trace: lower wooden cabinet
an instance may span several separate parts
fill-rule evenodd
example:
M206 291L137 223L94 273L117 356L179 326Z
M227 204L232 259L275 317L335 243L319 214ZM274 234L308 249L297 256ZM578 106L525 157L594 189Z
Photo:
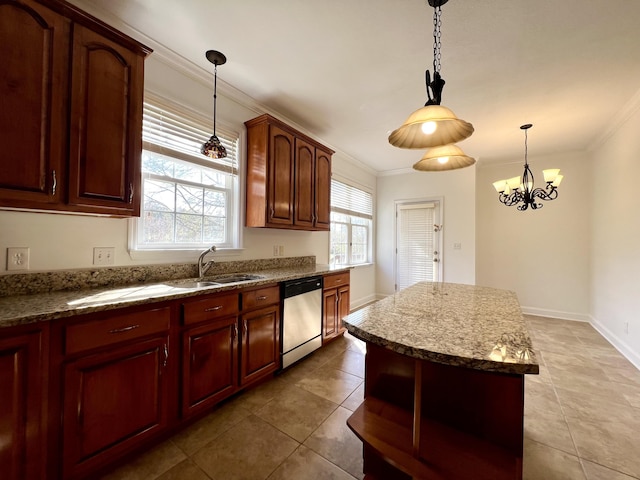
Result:
M324 277L323 298L323 318L322 339L324 343L333 339L342 334L346 330L342 324L342 319L349 314L350 308L350 274L347 272L337 274L327 275Z
M89 472L163 430L168 424L167 400L170 393L169 384L165 378L168 359L168 337L162 336L118 348L112 348L105 352L83 357L66 365L64 371L64 383L65 399L63 411L64 478L82 478Z
M182 335L183 350L182 361L182 416L187 417L202 412L236 392L238 388L238 335L237 316L215 320L204 325L185 330Z
M280 320L280 309L278 304L256 310L242 315L241 320L242 327L241 362L241 370L240 385L245 386L276 371L280 365L280 344L279 340Z
M44 445L44 424L43 420L46 402L45 388L47 375L46 352L48 325L37 328L13 328L0 331L0 477L9 480L20 480L45 478Z
M49 468L47 478L71 480L95 477L100 470L151 442L167 429L177 416L175 411L177 403L173 398L176 381L175 370L177 346L171 333L175 307L166 303L105 311L53 322L51 330L51 360L50 419L60 419L49 423Z

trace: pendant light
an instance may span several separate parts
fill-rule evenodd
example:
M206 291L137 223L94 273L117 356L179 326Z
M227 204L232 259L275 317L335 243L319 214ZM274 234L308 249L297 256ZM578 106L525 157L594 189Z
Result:
M214 64L214 77L213 114L213 134L208 141L203 144L201 148L201 153L206 156L216 159L223 158L227 156L226 150L216 135L216 114L217 92L217 66L226 63L226 59L225 55L218 51L212 50L206 51L206 57L210 62Z
M413 169L421 171L441 171L458 169L473 165L476 161L475 159L466 155L457 145L450 144L429 149L419 161L413 165Z
M472 124L458 118L450 109L440 105L442 92L445 82L440 74L441 52L441 7L449 0L428 0L429 5L434 8L433 22L434 26L434 49L433 67L434 73L432 82L428 68L425 75L427 95L427 101L424 106L411 114L402 126L392 132L388 138L391 145L401 148L414 149L419 149L435 147L456 143L469 137L474 131Z
M535 199L548 201L557 199L558 193L557 188L560 184L563 178L559 173L560 169L551 169L543 170L543 176L546 183L545 188L534 188L534 178L528 163L528 139L527 132L532 126L532 124L525 124L520 127L525 133L525 157L524 172L522 177L517 176L509 179L496 181L492 184L499 194L499 201L507 206L517 206L517 209L521 211L527 210L529 206L534 210L544 206Z

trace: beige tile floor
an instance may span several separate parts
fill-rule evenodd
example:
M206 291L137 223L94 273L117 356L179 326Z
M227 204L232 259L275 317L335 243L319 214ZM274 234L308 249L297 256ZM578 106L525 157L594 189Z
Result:
M346 420L363 400L364 348L362 343L347 334L270 381L230 399L213 412L155 448L105 476L102 480L124 480L347 479L362 478L361 443L346 426ZM541 366L540 376L527 375L525 391L525 420L524 478L528 480L618 480L640 478L640 372L610 345L589 324L525 316Z

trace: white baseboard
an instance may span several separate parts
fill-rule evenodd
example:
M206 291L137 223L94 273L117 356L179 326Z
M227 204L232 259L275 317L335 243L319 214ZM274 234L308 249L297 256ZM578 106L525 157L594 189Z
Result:
M596 319L590 316L590 322L595 329L604 337L624 356L640 370L640 355L636 352L618 336L612 332L604 325Z
M588 314L582 314L573 312L555 311L557 310L544 309L532 307L522 306L521 308L523 313L529 315L546 317L565 320L580 321L585 322L589 322L592 320Z
M350 306L350 311L354 311L365 306L378 300L380 300L378 296L374 294L372 294L365 297L358 299L354 301L351 301Z

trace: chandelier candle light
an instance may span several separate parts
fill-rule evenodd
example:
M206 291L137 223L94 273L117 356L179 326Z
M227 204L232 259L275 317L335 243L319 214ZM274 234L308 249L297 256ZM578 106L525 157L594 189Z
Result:
M214 109L213 124L213 134L208 141L203 144L201 148L201 153L206 156L216 159L223 158L227 156L226 150L216 135L216 117L217 83L217 66L226 63L226 59L225 55L218 51L212 50L206 51L206 56L209 61L214 64L214 86L213 105Z
M468 138L475 130L470 123L460 119L448 108L440 105L442 93L445 82L440 73L441 63L441 7L449 0L428 0L429 5L434 8L433 22L434 28L433 36L434 40L433 51L433 82L428 68L425 73L427 100L425 106L412 113L402 126L392 132L388 138L390 144L399 148L416 149L430 148L423 158L413 166L415 170L429 171L450 170L475 164L475 159L465 155L460 148L452 144Z
M499 201L507 206L517 206L517 209L521 211L527 210L529 206L533 209L541 208L543 204L537 202L537 199L547 201L556 199L558 195L557 187L559 186L563 178L559 173L560 169L551 169L543 170L544 181L546 182L545 188L534 188L534 178L529 166L527 156L528 156L527 133L528 129L532 127L532 124L525 124L520 127L525 133L525 157L524 172L522 176L494 182L493 186L499 194Z

